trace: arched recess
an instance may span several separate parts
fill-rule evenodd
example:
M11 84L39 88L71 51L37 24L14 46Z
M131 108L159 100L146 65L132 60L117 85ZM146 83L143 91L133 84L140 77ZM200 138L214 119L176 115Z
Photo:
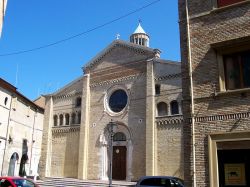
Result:
M126 150L126 181L131 181L132 177L132 154L133 148L131 132L129 128L124 124L120 122L115 122L116 126L113 128L114 134L114 135L118 135L117 138L119 139L114 138L113 143L113 147L122 146L127 149ZM101 177L99 177L103 180L108 180L109 172L109 165L110 161L109 156L110 151L109 147L111 139L110 137L110 133L108 132L107 128L105 128L99 139L101 147L100 146L102 168L101 169Z
M82 100L81 97L77 97L76 100L76 104L75 105L76 107L80 107L81 105Z
M164 102L159 102L157 105L157 116L164 116L168 115L168 107L166 103Z
M53 118L54 120L54 126L57 126L58 124L58 116L56 115L55 114Z
M77 115L77 124L80 124L81 122L81 112L78 112Z
M25 154L23 154L21 159L19 171L19 176L23 177L26 176L27 176L25 165L27 163L28 159L28 156L25 152Z
M171 101L170 106L171 111L171 115L174 115L179 114L179 105L177 101L176 100L172 100L174 101Z
M64 125L63 122L64 124L63 119L63 114L60 114L59 117L59 124L60 126Z
M15 176L16 174L17 163L19 159L19 157L18 153L14 152L11 157L10 159L8 172L8 176Z
M71 125L74 125L76 122L76 113L74 111L71 115Z
M69 125L70 116L67 112L65 115L65 125Z

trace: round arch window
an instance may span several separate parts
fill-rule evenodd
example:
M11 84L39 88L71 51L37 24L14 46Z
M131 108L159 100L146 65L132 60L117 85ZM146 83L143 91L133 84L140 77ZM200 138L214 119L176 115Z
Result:
M118 132L114 134L113 141L126 141L126 135L125 134L121 132Z
M114 112L118 113L122 111L126 106L128 101L128 96L126 92L124 90L120 89L115 91L110 95L108 102L109 107L112 112Z

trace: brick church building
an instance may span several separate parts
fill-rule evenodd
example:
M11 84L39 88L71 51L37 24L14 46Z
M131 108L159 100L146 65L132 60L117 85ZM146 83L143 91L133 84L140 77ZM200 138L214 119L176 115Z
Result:
M117 39L99 53L83 67L83 76L73 81L56 92L46 96L42 150L39 173L41 177L70 177L82 179L95 179L108 180L110 168L110 163L112 160L112 179L134 181L144 175L173 175L183 178L183 148L182 127L183 121L181 105L182 101L181 78L181 63L160 59L160 49L149 48L149 36L139 24L135 31L130 37L130 42ZM114 124L113 128L109 130L110 124ZM111 145L111 136L113 140Z

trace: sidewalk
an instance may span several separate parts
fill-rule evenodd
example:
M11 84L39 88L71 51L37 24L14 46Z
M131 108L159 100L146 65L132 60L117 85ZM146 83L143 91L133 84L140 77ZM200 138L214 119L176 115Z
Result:
M108 181L98 180L82 180L71 178L63 178L55 177L53 178L46 178L43 180L37 180L36 182L39 186L44 187L65 187L63 186L72 187L88 187L107 187L109 186L109 182ZM134 187L136 183L135 182L119 181L112 181L112 187Z

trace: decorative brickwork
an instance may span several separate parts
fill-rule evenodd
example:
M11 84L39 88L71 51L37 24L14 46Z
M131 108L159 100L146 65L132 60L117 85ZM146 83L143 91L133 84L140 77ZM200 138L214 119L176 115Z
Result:
M76 132L80 131L80 126L76 126L78 127L62 127L58 128L58 127L52 129L52 133L53 135L56 134L67 133Z
M156 76L155 79L157 81L165 80L177 78L181 78L181 73L177 73L179 74L172 74L164 76L159 76L161 77Z
M80 96L83 94L80 92L76 92L78 93L74 93L62 95L58 95L54 97L55 100L64 99L69 98L69 99L73 97Z
M220 121L235 119L246 119L250 117L250 112L246 112L244 113L237 113L227 114L219 115L207 116L199 117L195 117L195 122L199 122L214 121L218 121L222 120Z
M134 79L138 79L137 78L145 76L145 74L138 74L136 75L132 75L125 77L121 77L116 79L104 81L96 83L93 83L89 86L92 88L97 86L110 85L115 84L119 84L126 81L130 81Z
M43 145L42 168L42 176L72 177L82 179L95 179L108 180L109 162L109 158L110 146L109 148L110 136L107 126L111 120L117 125L113 130L114 133L123 133L125 141L114 141L113 146L119 147L120 145L121 150L126 150L123 161L125 164L126 168L119 168L125 175L127 181L133 181L137 180L144 175L174 175L183 178L183 151L182 128L183 120L181 114L181 102L182 98L181 91L180 63L172 62L159 59L159 50L154 49L125 42L119 40L112 43L99 54L84 67L85 75L62 88L50 96L50 100L46 101L45 124L44 122L45 129ZM170 105L171 101L176 101L179 113L175 116L171 115L170 108L167 116L163 118L159 117L156 118L156 102L166 102ZM117 101L113 98L115 102L110 102L111 97L118 90L123 90L123 95L126 95L124 106L117 111ZM81 114L81 120L79 125L70 123L71 119L75 119L74 115ZM162 86L159 94L155 95L155 84L156 82ZM76 105L76 99L81 97L81 104Z
M181 116L169 116L167 117L160 117L162 118L157 117L156 119L156 123L158 127L161 127L167 125L182 124L183 122L183 117Z

